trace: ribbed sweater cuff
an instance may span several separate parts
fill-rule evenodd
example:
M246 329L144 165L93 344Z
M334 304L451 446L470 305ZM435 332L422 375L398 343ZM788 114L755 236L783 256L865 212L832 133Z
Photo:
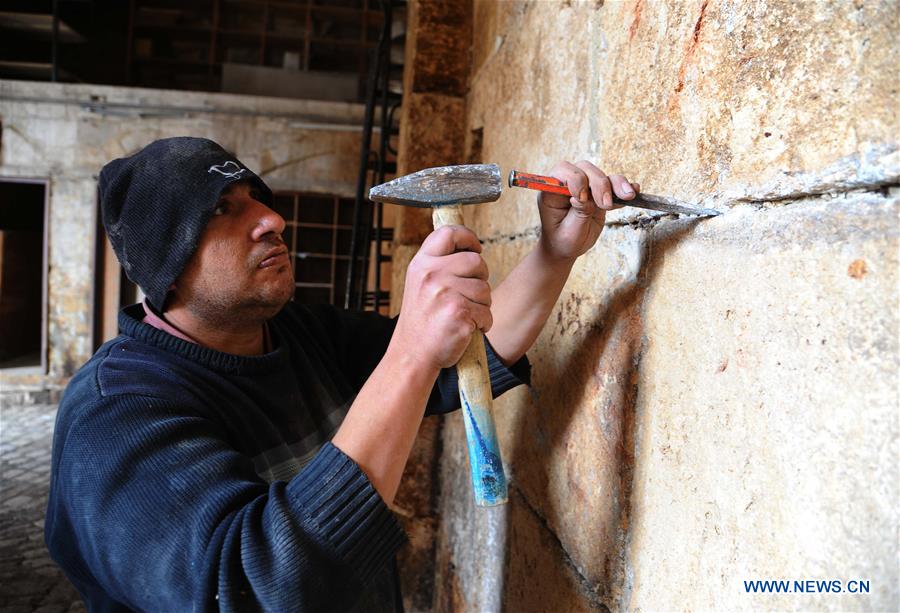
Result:
M530 385L531 381L531 366L526 354L522 356L518 361L509 367L503 363L486 337L484 338L493 398L498 397L508 390L521 384Z
M365 584L379 568L390 561L406 540L406 536L393 514L356 463L330 442L326 442L316 456L287 486L287 493L292 502L300 507L347 564L356 569Z

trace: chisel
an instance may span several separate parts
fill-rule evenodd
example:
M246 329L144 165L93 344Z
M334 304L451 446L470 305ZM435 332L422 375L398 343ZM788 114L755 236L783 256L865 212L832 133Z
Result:
M699 216L716 216L721 213L712 209L696 207L686 203L667 197L643 193L639 193L632 200L622 200L613 193L613 203L669 213ZM512 170L509 175L508 183L510 187L519 187L571 197L571 193L563 182L553 177L546 176Z

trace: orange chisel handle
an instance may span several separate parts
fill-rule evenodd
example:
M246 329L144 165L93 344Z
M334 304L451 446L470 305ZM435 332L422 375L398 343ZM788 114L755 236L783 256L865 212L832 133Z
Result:
M508 183L510 187L519 187L567 196L573 196L563 182L553 177L511 170Z

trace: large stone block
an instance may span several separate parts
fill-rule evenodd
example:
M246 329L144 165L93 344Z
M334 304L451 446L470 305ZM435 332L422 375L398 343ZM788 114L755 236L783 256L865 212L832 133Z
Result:
M400 134L398 157L398 175L404 175L429 167L463 163L465 138L463 128L465 103L463 98L436 94L409 93L405 96ZM394 239L396 244L420 244L432 230L431 211L425 208L403 207L397 213Z
M69 377L93 354L93 314L89 308L93 301L94 281L93 277L94 243L98 207L96 183L89 178L68 179L63 176L50 182L48 195L50 230L47 234L50 240L47 250L49 256L48 285L48 328L49 376L62 378Z
M408 84L406 93L433 93L452 96L462 96L466 93L469 71L469 48L471 39L472 17L469 3L461 0L419 0L410 3L407 51L406 59Z
M511 487L509 504L497 507L475 507L463 424L460 413L447 417L444 435L444 449L441 466L442 484L441 510L436 567L437 582L434 605L435 611L580 611L598 608L599 603L570 561L544 520L515 487Z
M418 245L394 245L392 252L392 269L390 293L391 299L390 312L392 317L398 315L402 304L405 282L406 271L410 261L415 255L419 247Z
M581 259L530 356L533 366L533 390L516 389L494 403L499 437L514 491L559 546L545 549L507 517L498 528L460 502L472 487L456 473L466 470L463 432L445 431L443 531L438 554L448 587L459 583L465 598L457 610L474 609L500 591L503 601L542 611L538 592L516 601L524 566L509 561L564 558L579 580L566 609L598 602L617 610L757 608L894 609L898 601L895 547L887 537L896 531L898 424L898 313L896 307L900 198L877 191L803 200L787 206L740 207L719 218L669 220L607 227L597 245ZM774 579L870 580L872 594L751 596L744 591L743 580ZM534 243L531 237L487 239L484 252L495 286ZM478 555L479 571L463 570Z
M405 611L429 611L432 605L435 579L434 566L437 499L439 489L438 476L438 461L441 450L442 417L430 416L423 421L406 465L400 487L391 508L400 516L402 525L409 536L409 545L401 550L398 558Z
M638 363L643 341L640 311L646 287L642 274L649 233L625 228L607 228L596 247L575 265L569 284L529 356L533 369L531 390L517 389L498 401L495 412L501 445L514 487L558 542L567 562L579 578L579 598L572 601L570 607L613 602L611 593L618 581L621 553L620 542L627 527L625 507L632 456L630 448ZM496 284L534 245L536 241L520 239L491 244L484 250ZM530 551L531 544L511 538L507 545L509 558L539 555Z
M900 176L900 146L895 98L898 58L895 36L900 20L897 2L869 3L766 2L638 2L478 3L474 34L475 66L467 105L468 129L483 128L483 159L511 168L545 171L558 159L592 159L609 173L622 173L641 182L645 191L726 208L741 200L767 200L896 182ZM487 234L513 234L535 220L532 197L514 195L503 218L485 214L477 221ZM635 217L632 209L612 213L612 220Z
M606 48L598 59L598 79L603 88L596 120L601 127L600 157L644 175L648 184L693 198L772 198L896 180L900 174L895 89L898 61L896 37L900 16L896 2L867 3L769 2L720 3L707 1L667 3L655 2L611 3L603 19Z
M703 223L686 240L670 240L660 226L648 272L651 278L643 314L645 344L640 363L635 421L633 491L630 500L630 526L622 607L656 609L678 604L689 608L895 610L900 602L896 561L897 499L898 407L898 257L900 198L876 193L836 197L758 212L746 210ZM806 579L871 580L871 594L746 594L744 579Z

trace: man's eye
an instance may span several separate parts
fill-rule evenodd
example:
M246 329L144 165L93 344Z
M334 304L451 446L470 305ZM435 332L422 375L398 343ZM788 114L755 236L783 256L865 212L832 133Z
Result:
M227 203L221 202L217 204L215 208L214 207L213 215L219 216L220 215L224 215L227 211Z
M262 197L263 199L262 192L259 190L251 190L249 193L250 197L258 202L262 202Z

